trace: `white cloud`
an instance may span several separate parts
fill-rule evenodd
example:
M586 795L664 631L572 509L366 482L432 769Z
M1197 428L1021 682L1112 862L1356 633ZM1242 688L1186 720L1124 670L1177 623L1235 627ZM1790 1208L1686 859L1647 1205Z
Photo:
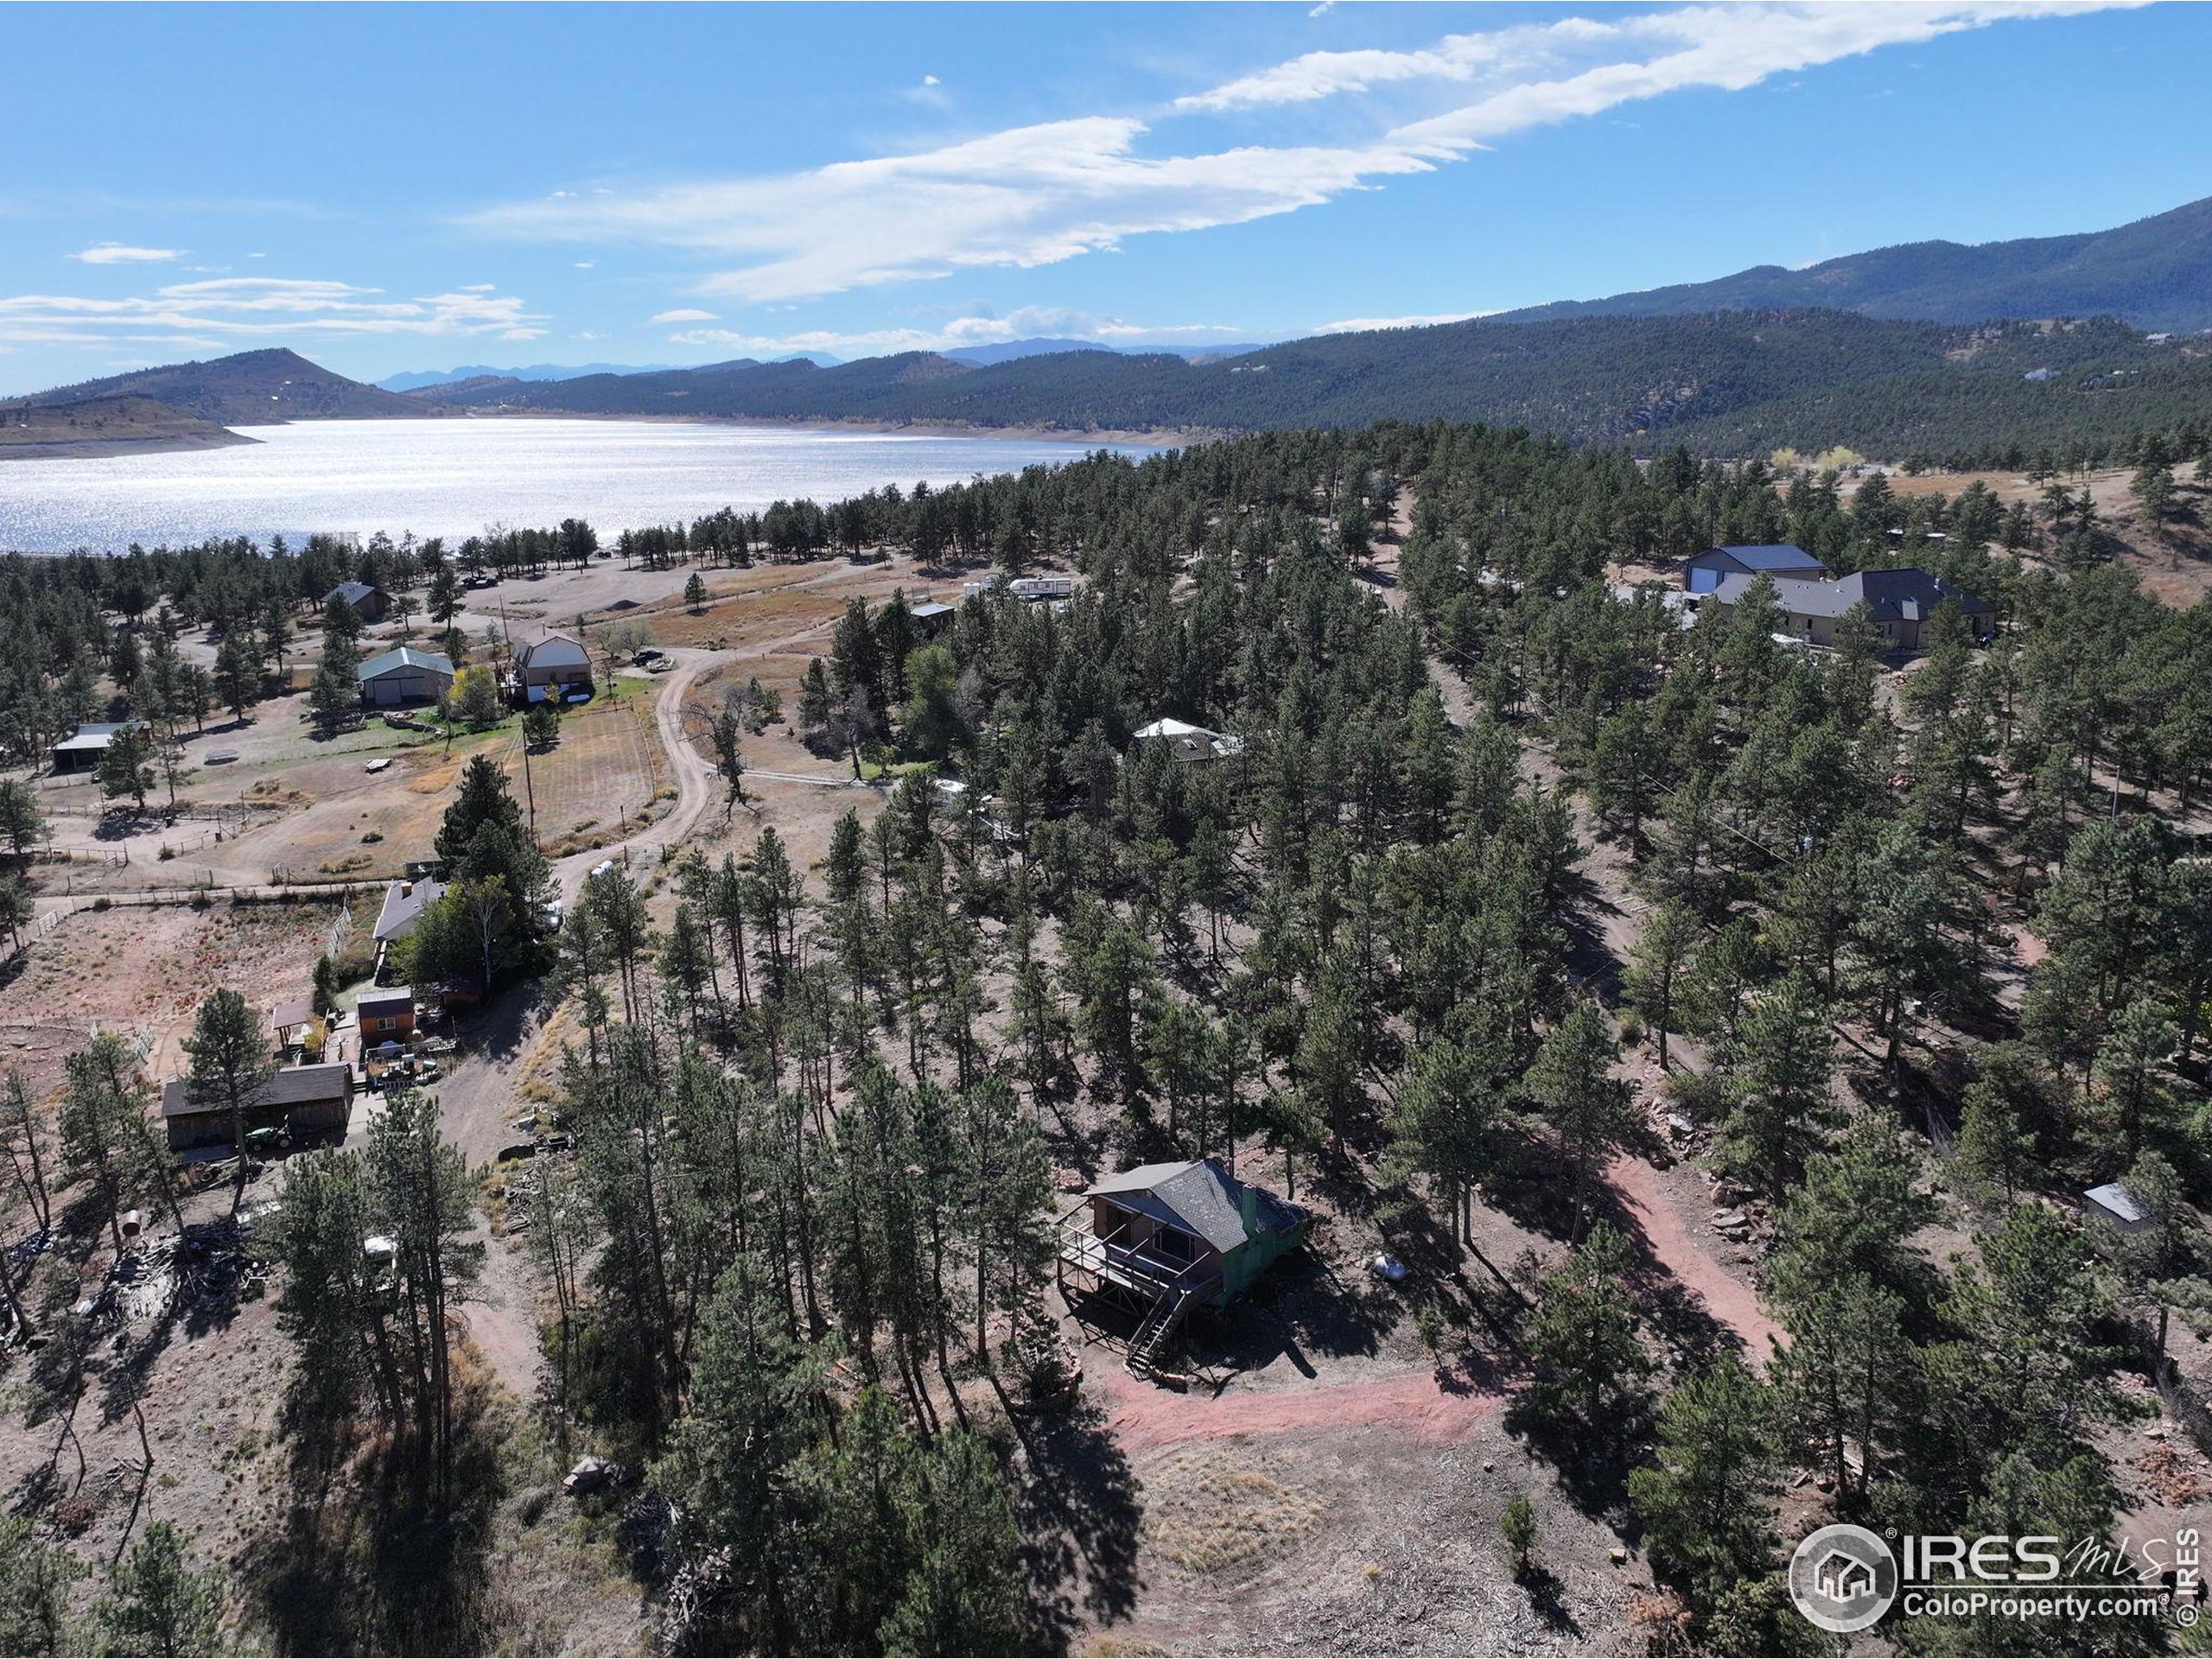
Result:
M1737 91L1773 73L1827 63L1889 45L1914 43L1999 21L2146 3L2143 0L1816 0L1772 3L1703 4L1599 21L1580 17L1449 36L1418 49L1313 52L1175 101L1177 108L1218 112L1312 101L1396 82L1475 83L1492 96L1522 94L1500 106L1528 125L1695 86ZM1612 95L1593 107L1569 91L1557 116L1542 114L1547 94L1580 82L1587 89L1611 88ZM1614 72L1585 83L1591 71ZM1563 80L1541 79L1566 71Z
M595 261L585 260L575 262L573 268L581 270L589 270L595 268Z
M405 335L456 338L495 334L503 340L531 340L543 333L542 318L525 312L523 301L481 286L407 299L389 299L380 289L339 282L262 277L228 277L165 285L145 296L118 299L36 294L0 296L0 340L46 343L87 343L120 339L202 349L272 338Z
M923 78L921 84L926 87L936 87L941 85L940 79L933 74L925 74Z
M180 257L183 251L143 247L106 242L94 245L68 257L81 263L97 265L165 263Z
M1449 109L1349 143L1244 146L1160 156L1140 153L1148 126L1133 117L1087 116L995 132L924 152L839 162L800 174L697 181L626 193L601 186L488 209L470 221L489 232L533 241L639 241L695 251L719 266L698 291L762 304L944 276L976 267L1035 267L1117 247L1129 237L1241 223L1325 203L1345 193L1459 161L1505 137L1682 90L1746 88L1770 76L2013 18L2097 9L2108 0L1912 0L1699 6L1452 35L1417 52L1313 53L1183 100L1185 107L1220 116L1421 80L1465 85L1476 94Z
M1462 321L1497 314L1495 310L1447 314L1418 315L1384 318L1345 319L1321 325L1312 331L1316 336L1389 329L1430 327Z
M1122 118L1086 118L1001 132L923 154L835 164L805 175L673 187L641 195L513 205L477 216L480 228L529 239L648 240L741 262L700 283L700 291L762 303L936 276L976 266L1039 266L1114 246L1129 234L1235 223L1320 203L1376 175L1426 170L1431 163L1414 154L1320 147L1240 149L1215 155L1153 159L1135 153L1142 123Z
M683 308L656 314L650 321L655 324L666 324L712 321L718 320L717 314L696 308Z

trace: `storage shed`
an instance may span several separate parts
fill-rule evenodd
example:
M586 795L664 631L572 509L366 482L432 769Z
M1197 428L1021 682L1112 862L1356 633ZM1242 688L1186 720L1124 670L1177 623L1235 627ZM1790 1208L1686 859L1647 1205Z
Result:
M386 708L437 702L447 695L455 677L454 666L444 654L402 646L366 659L355 671L362 704Z
M283 1128L296 1138L344 1135L349 1126L353 1087L351 1066L333 1063L279 1070L257 1092L245 1110L246 1128ZM171 1151L230 1144L234 1137L232 1116L225 1102L194 1100L186 1078L173 1078L164 1084L160 1108Z

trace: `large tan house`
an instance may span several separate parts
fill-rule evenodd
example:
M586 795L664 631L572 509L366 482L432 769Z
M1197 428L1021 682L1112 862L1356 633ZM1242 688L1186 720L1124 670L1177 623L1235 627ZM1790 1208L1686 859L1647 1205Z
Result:
M514 660L514 681L517 702L564 701L572 690L589 691L593 684L590 656L583 643L569 635L549 632L517 647Z

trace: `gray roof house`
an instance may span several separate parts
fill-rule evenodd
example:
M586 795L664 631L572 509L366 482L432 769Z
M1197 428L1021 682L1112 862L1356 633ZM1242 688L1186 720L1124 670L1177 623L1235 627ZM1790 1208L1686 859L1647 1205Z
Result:
M2139 1233L2150 1225L2152 1218L2149 1210L2121 1184L2110 1183L2088 1190L2083 1194L2086 1215L2094 1217L2123 1236Z
M1691 593L1712 593L1729 576L1767 573L1778 580L1791 579L1821 580L1827 577L1827 569L1821 561L1793 543L1771 544L1727 544L1706 550L1687 560L1684 574L1684 588Z
M514 671L519 702L562 701L568 691L590 689L593 680L589 653L582 643L572 636L548 631L517 647L514 657Z
M393 881L388 885L372 937L380 947L410 935L423 912L442 896L446 885L434 880Z
M1085 1192L1083 1205L1062 1218L1058 1281L1064 1298L1100 1297L1131 1307L1141 1318L1128 1350L1132 1370L1151 1367L1186 1313L1197 1306L1223 1306L1240 1294L1279 1257L1305 1240L1307 1212L1238 1179L1211 1160L1144 1165L1101 1180Z
M118 722L82 724L73 735L54 745L48 754L55 772L83 771L96 767L115 734L140 727L144 722L134 720Z
M362 703L376 707L397 707L413 702L435 702L445 696L456 676L454 665L444 654L403 646L366 659L358 666L356 677Z
M382 590L372 585L356 581L346 581L340 583L325 595L323 603L326 608L333 599L342 600L364 623L382 622L389 610L389 596Z
M1833 645L1836 624L1854 607L1863 604L1873 632L1892 650L1909 652L1920 648L1922 627L1946 601L1955 601L1969 630L1978 635L1988 633L1994 608L1983 598L1945 583L1923 569L1907 568L1861 571L1834 582L1783 579L1772 583L1789 635L1815 645ZM1711 602L1725 609L1740 601L1758 578L1737 574L1725 578L1711 594Z

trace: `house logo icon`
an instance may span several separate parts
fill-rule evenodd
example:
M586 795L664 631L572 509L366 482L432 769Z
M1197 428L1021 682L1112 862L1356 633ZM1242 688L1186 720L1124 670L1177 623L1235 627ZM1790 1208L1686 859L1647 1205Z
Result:
M1898 1574L1895 1559L1887 1543L1875 1533L1856 1525L1840 1524L1821 1528L1803 1540L1794 1552L1787 1579L1794 1605L1815 1626L1833 1633L1847 1634L1870 1628L1888 1611L1897 1593Z

